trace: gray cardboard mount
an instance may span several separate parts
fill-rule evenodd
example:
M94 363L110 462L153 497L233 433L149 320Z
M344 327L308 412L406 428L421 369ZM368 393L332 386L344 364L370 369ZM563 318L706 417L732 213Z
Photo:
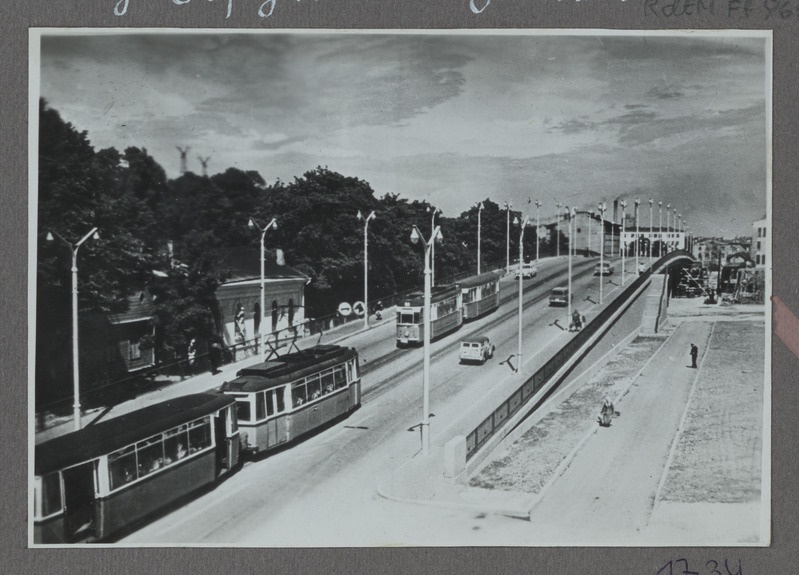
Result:
M792 199L798 177L796 136L799 132L799 100L796 95L799 16L796 3L784 3L789 11L768 10L783 3L772 0L705 0L701 2L664 0L473 0L403 0L277 0L271 16L262 19L257 12L262 0L232 0L230 18L226 18L227 0L194 0L180 5L170 0L77 0L66 1L14 0L0 3L2 65L0 111L3 148L0 184L3 200L0 255L3 291L2 310L3 403L2 474L2 573L294 573L298 572L353 573L630 573L655 575L669 559L687 558L693 572L712 574L715 560L724 574L724 558L737 567L740 558L743 574L795 573L797 555L797 500L794 496L796 417L792 407L799 404L799 385L793 375L798 359L775 337L772 351L772 545L767 548L388 548L366 549L242 549L188 548L150 549L27 549L27 472L28 260L27 256L28 186L28 28L33 27L174 27L281 29L285 28L582 28L647 30L652 29L773 29L773 290L792 310L799 310L799 279L794 268L795 222L799 220L799 204ZM115 6L128 5L125 16L114 16ZM682 564L676 564L673 573L681 573Z

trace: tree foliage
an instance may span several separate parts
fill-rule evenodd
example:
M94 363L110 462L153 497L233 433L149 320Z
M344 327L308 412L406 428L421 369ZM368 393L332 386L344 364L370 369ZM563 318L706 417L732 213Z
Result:
M37 384L41 378L55 382L69 365L70 325L70 251L65 244L45 240L51 230L73 244L96 225L101 240L88 240L81 246L78 259L81 313L124 313L129 296L147 287L156 297L157 336L154 342L157 352L185 349L190 337L206 340L221 329L215 292L225 278L221 249L259 246L259 235L246 225L251 216L265 224L274 217L279 225L265 236L270 258L278 248L284 250L287 265L311 277L306 290L306 318L333 313L339 302L361 299L363 291L364 221L356 215L377 214L368 227L370 301L420 286L424 268L423 248L409 240L414 225L429 239L434 206L424 201L409 200L392 193L378 197L368 182L318 166L289 182L277 181L269 185L259 173L231 168L209 177L187 172L172 180L145 148L129 147L122 153L113 148L94 151L87 135L68 123L42 100L40 105L37 304ZM445 240L436 247L435 265L437 284L452 275L476 270L478 204L454 218L436 216ZM507 211L486 197L481 215L481 252L484 271L489 263L505 263ZM535 256L535 226L525 234L525 254ZM510 226L510 257L518 257L518 226Z

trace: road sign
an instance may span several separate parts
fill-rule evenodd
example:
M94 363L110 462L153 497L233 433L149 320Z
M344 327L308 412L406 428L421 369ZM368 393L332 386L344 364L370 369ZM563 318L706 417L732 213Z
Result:
M342 302L339 306L338 308L338 312L343 316L349 316L352 312L352 308L349 303L345 302Z
M365 309L365 307L364 303L360 301L356 301L356 302L352 304L352 310L357 316L362 317L363 317Z

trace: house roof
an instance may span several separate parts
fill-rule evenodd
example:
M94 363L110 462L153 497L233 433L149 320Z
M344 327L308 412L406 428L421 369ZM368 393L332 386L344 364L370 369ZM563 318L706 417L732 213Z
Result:
M261 278L260 261L260 251L247 248L235 248L233 249L223 249L219 251L220 267L229 277L226 283L257 279ZM264 278L269 279L297 279L308 280L307 276L288 266L276 263L274 259L267 253L264 263Z
M109 314L109 319L112 324L116 324L127 323L152 319L155 315L155 311L154 298L147 288L128 297L128 309L123 312L115 314Z

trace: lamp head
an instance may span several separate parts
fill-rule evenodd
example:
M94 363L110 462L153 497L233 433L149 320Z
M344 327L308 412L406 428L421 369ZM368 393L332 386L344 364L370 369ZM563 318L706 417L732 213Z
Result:
M517 216L515 216L513 222L514 225L518 225L520 222L519 217Z
M363 217L360 210L358 210L357 215L358 216L356 216L358 220L362 220L363 218Z
M418 244L419 240L420 242L420 237L416 227L414 227L411 232L410 239L413 244Z
M443 239L444 239L443 235L440 229L441 228L439 228L434 239L434 241L436 241L440 243L443 243Z
M53 232L48 231L46 238L46 241L54 241L54 237L52 233Z
M252 218L249 218L248 223L248 227L250 228L254 228L257 226Z
M100 240L100 236L98 231L95 231L95 232L92 237L93 240Z

